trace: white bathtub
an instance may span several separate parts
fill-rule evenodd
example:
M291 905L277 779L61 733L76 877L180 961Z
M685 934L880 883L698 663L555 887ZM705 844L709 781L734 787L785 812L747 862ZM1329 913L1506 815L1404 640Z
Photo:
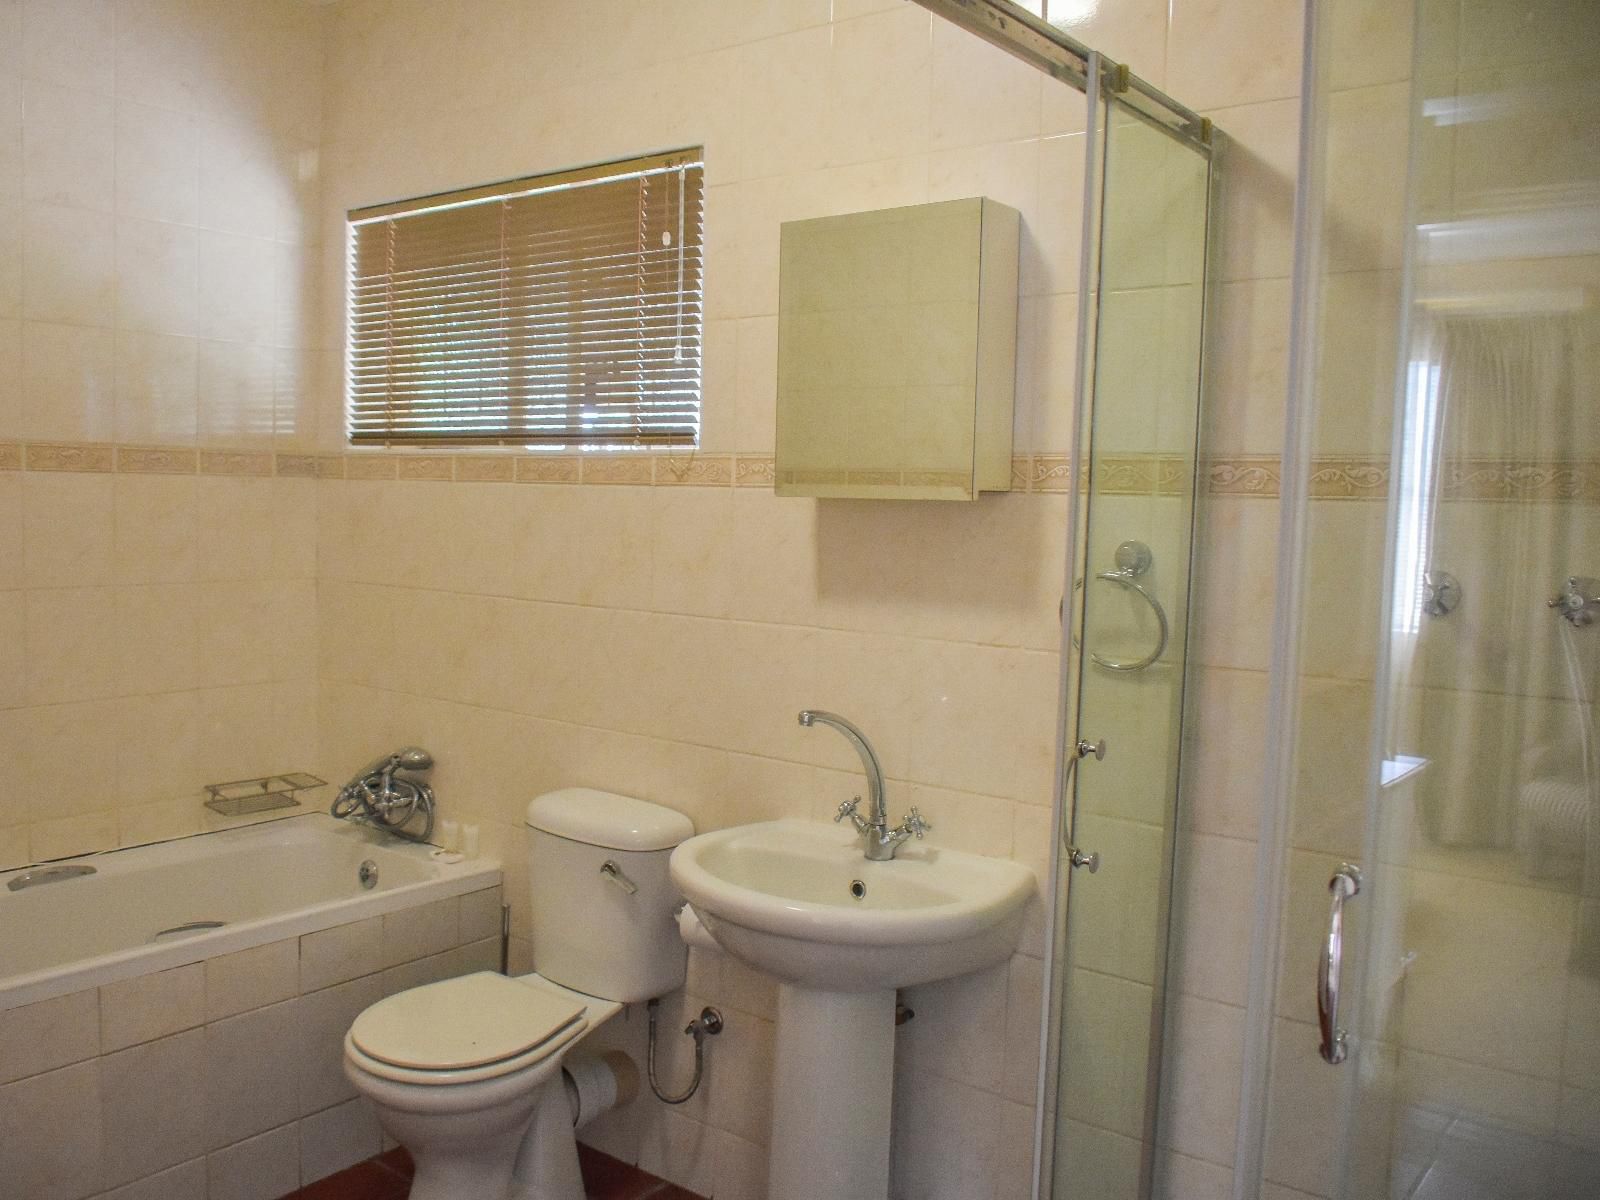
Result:
M0 886L0 1200L50 1196L125 1200L131 1185L143 1196L283 1195L379 1152L383 1140L375 1115L343 1076L342 1039L355 1015L386 995L435 979L500 967L503 890L498 865L487 860L442 864L430 850L314 812L264 824L52 864L93 866L94 872L12 891ZM362 887L359 867L369 859L378 869L374 887ZM179 926L215 921L220 928L160 934ZM0 872L1 886L27 872Z
M319 812L263 824L70 860L94 868L94 874L60 879L13 891L4 886L27 870L0 873L0 1012L39 1001L496 886L500 883L499 865L486 859L446 864L433 857L431 847L409 844ZM368 859L377 865L377 882L369 890L359 880L360 865ZM221 921L218 928L171 933L180 926Z

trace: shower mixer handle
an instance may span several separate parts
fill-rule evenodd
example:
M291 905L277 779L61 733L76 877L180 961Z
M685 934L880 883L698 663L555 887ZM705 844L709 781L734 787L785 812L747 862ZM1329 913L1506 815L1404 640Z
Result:
M1572 576L1567 579L1563 590L1547 602L1547 607L1556 610L1557 614L1576 627L1585 627L1594 621L1594 610L1600 609L1600 579Z

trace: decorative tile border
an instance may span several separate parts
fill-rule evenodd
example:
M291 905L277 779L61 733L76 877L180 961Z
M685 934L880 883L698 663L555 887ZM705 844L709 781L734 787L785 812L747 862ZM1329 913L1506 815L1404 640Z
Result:
M581 482L598 484L648 486L654 482L654 456L644 455L607 455L578 458Z
M32 471L48 471L104 473L113 471L115 464L115 447L103 444L72 444L34 443L23 446L23 458L25 469Z
M396 458L395 463L396 476L401 480L420 481L450 481L454 479L454 463L449 455L409 455Z
M734 456L722 454L686 455L680 454L660 457L656 460L655 481L658 485L699 486L729 486L733 480Z
M454 479L463 482L514 482L516 477L516 461L511 457L484 455L460 455L454 459Z
M580 482L580 463L577 458L569 456L524 456L516 459L515 478L518 483L546 483L575 484Z
M399 481L773 488L777 476L771 454L704 453L424 454L362 451L319 453L91 443L0 443L0 472L30 471ZM1600 505L1600 459L1547 460L1471 458L1445 461L1438 493L1439 500ZM1191 484L1186 460L1177 455L1107 455L1099 460L1097 486L1101 494L1183 496ZM1387 459L1375 456L1329 457L1313 461L1309 483L1310 496L1319 500L1386 500L1392 475ZM1205 460L1200 466L1203 491L1215 497L1278 499L1282 489L1281 464L1275 455L1240 455ZM1063 495L1069 488L1070 457L1062 454L1014 455L1010 468L1013 492ZM851 471L854 482L898 482L898 472ZM940 486L953 481L940 473L918 472L914 482Z
M776 474L775 458L768 456L752 456L738 455L735 460L733 484L737 487L759 487L770 488L775 486Z
M1237 458L1208 460L1205 465L1206 491L1212 495L1276 499L1280 495L1280 458L1261 456L1242 456Z
M201 450L200 455L200 473L206 475L237 476L270 476L274 474L275 457L270 451L230 451Z
M163 474L195 474L197 470L198 455L196 450L181 448L147 448L118 446L115 453L115 466L118 473Z

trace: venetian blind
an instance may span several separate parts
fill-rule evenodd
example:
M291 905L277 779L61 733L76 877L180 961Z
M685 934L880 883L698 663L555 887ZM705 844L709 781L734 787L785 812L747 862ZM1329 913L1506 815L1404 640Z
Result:
M353 443L695 444L700 404L703 173L698 150L516 181L350 212L347 375L349 436Z

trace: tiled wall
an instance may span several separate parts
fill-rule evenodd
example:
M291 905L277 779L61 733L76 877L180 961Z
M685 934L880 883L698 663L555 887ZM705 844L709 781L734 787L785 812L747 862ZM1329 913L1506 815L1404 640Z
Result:
M213 1200L242 1196L277 1197L380 1152L382 1136L370 1104L357 1096L343 1073L343 1038L354 1016L382 997L434 980L500 966L501 890L494 887L0 1012L0 1175L9 1194L19 1198Z
M315 482L274 475L271 450L312 444L313 299L321 54L319 13L292 0L239 4L224 0L8 0L0 5L0 443L0 630L0 742L9 768L0 799L0 867L200 830L202 783L315 766Z
M936 826L935 841L1045 864L1056 682L1055 631L1066 498L1058 493L997 495L972 506L777 500L767 486L735 486L719 455L764 462L773 452L777 235L781 220L983 193L1019 208L1027 224L1017 451L1062 447L1077 230L1072 183L1082 151L1076 93L1045 94L1043 77L904 3L866 5L849 18L827 2L673 10L636 5L489 4L446 7L338 6L329 50L324 241L352 205L677 145L705 145L707 192L705 471L640 476L620 464L604 486L351 479L322 484L323 731L332 758L353 760L398 738L430 747L445 811L481 823L507 859L518 944L528 928L520 877L522 807L542 789L576 782L637 794L683 809L701 829L792 813L822 817L860 788L857 760L842 739L795 723L803 706L835 708L864 725L884 760L894 815L916 803ZM1013 964L909 996L919 1016L901 1035L898 1192L971 1194L971 1180L1018 1195L1030 1154L1041 940L1037 921ZM685 1009L715 1002L731 1018L711 1049L707 1088L683 1110L647 1102L585 1133L599 1145L702 1193L758 1195L764 1177L773 1018L771 982L717 956L697 955ZM441 43L471 72L435 74Z
M449 815L480 821L517 871L522 805L542 788L575 781L647 796L686 810L701 829L784 814L823 816L860 786L854 758L842 740L795 726L798 708L825 704L862 723L885 759L893 811L918 803L943 843L1045 864L1064 497L1010 494L969 506L780 501L762 487L700 486L587 485L411 481L384 474L321 484L322 734L329 761L353 767L376 745L414 739L433 749ZM785 219L973 194L991 194L1024 214L1017 451L1059 453L1069 427L1083 99L901 0L664 9L634 4L472 3L343 3L335 7L328 51L323 240L331 245L347 207L681 144L707 147L707 314L704 450L758 460L772 451L777 227ZM1234 458L1205 522L1203 553L1221 561L1217 584L1202 584L1205 731L1190 853L1225 860L1229 944L1192 946L1183 987L1174 1191L1228 1169L1242 1007L1242 963L1256 796L1254 750L1232 734L1264 687L1274 517L1267 469L1277 449L1298 88L1299 4L1120 6L1072 30L1209 113L1237 140L1228 167L1219 358L1235 372L1220 389L1212 442ZM1022 1195L1029 1162L1041 973L1038 923L1009 967L912 992L918 1018L900 1033L896 1195ZM684 1111L655 1106L589 1133L609 1149L699 1190L746 1194L763 1173L772 1012L770 983L725 960L697 955L686 1006L714 1001L734 1017L711 1051L711 1086ZM325 451L339 451L337 395L320 420ZM329 264L323 307L336 313L340 278ZM526 898L511 878L516 931L526 931ZM1230 564L1251 563L1243 593Z
M1070 418L1083 100L902 0L790 0L768 5L343 0L324 15L296 4L0 3L0 129L1 205L42 212L38 247L68 209L108 214L105 253L43 263L22 253L21 223L0 219L1 439L279 452L273 476L213 477L198 453L171 473L0 471L0 548L18 570L3 593L0 724L40 762L0 802L8 861L194 829L200 781L310 766L333 778L400 740L432 748L446 813L480 821L507 863L518 931L527 930L519 811L538 790L580 781L676 804L703 828L788 813L823 815L860 785L844 742L793 722L802 705L836 707L868 728L890 772L892 809L919 804L941 842L1045 865L1065 497L1037 484L1060 475ZM337 374L339 255L346 207L686 143L708 149L705 462L733 456L686 486L641 486L622 468L608 485L471 481L384 462L316 482L283 474L283 454L342 451ZM1198 708L1188 902L1214 915L1185 958L1173 1103L1174 1195L1227 1174L1236 1074L1257 766L1249 740L1263 704L1298 83L1299 5L1288 0L1105 5L1070 30L1214 117L1233 139L1220 231L1224 248L1212 448L1222 457L1202 520ZM966 506L788 502L738 482L738 464L771 456L778 225L784 219L982 193L1019 208L1025 221L1016 444L1034 489ZM1037 922L1010 966L915 994L918 1019L902 1032L895 1188L903 1195L1019 1195L1030 1152L1041 942ZM736 1193L762 1174L771 989L734 964L697 957L690 992L736 1013L701 1109L652 1111L608 1146L702 1190ZM25 143L20 99L33 78L80 95L60 139L43 123ZM110 193L57 192L56 142L111 170ZM194 138L119 125L141 105ZM155 181L119 186L118 149ZM321 623L314 696L305 653Z

